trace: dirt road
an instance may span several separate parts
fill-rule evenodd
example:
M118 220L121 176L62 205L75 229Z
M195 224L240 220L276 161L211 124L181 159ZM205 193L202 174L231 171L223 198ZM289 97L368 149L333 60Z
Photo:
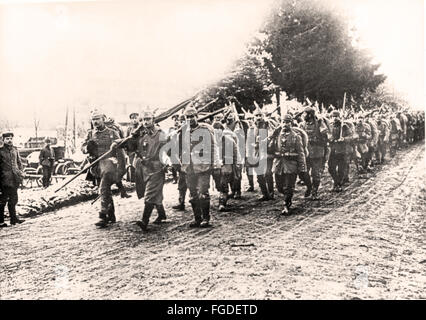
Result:
M177 200L176 185L169 184L165 187L166 205L169 222L160 226L152 226L152 231L145 235L133 222L141 217L144 202L133 193L130 199L115 198L118 222L107 230L97 230L93 224L97 219L98 203L93 206L88 202L29 219L24 224L0 230L0 299L131 299L397 299L426 298L425 148L422 143L399 152L395 158L371 175L369 179L352 178L351 183L344 192L338 195L329 192L331 185L328 175L321 191L322 201L314 202L302 198L304 187L298 186L293 216L280 216L283 197L266 203L257 203L258 194L245 194L242 201L231 200L231 211L222 213L217 212L217 196L213 196L213 228L194 230L187 228L192 216L192 211L176 212L170 208Z

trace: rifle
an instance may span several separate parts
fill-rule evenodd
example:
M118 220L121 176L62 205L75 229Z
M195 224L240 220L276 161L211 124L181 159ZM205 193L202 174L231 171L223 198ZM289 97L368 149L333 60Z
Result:
M343 125L343 112L345 112L346 97L346 93L345 91L344 96L342 111L342 119L341 123L340 134L339 139L343 138L342 137Z
M113 149L115 148L111 148L110 150L106 152L94 161L86 166L64 184L54 191L55 193L57 192L73 181L82 174L84 173L102 160L108 157ZM190 103L195 96L189 99L188 99L163 113L159 115L159 117L154 119L154 123L158 123L168 118L169 116L183 108L189 103ZM116 148L120 147L133 138L133 135L129 135L128 137L121 140L115 147ZM134 132L138 132L139 130L144 129L142 123Z

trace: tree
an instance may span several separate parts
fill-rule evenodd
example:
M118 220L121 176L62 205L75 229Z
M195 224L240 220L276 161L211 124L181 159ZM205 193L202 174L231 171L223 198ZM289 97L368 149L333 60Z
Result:
M367 51L354 47L346 17L338 8L319 0L282 0L273 11L261 32L263 36L254 40L252 46L256 54L263 57L264 63L270 73L272 82L279 86L290 96L302 101L306 98L326 104L342 105L344 92L358 100L366 90L373 91L385 80L385 76L376 73L380 65L372 63L372 58Z

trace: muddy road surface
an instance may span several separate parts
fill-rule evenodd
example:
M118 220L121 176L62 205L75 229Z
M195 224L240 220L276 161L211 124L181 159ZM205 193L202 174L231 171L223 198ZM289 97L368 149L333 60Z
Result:
M283 200L280 195L273 201L258 203L259 193L243 193L243 200L230 200L230 211L217 212L217 194L213 193L212 228L195 230L188 227L192 217L192 211L188 203L186 212L178 212L171 209L177 200L176 184L166 184L164 192L168 222L158 226L152 224L150 232L144 233L133 223L141 217L144 200L138 200L134 192L129 199L114 198L118 222L107 229L95 229L99 203L87 202L28 219L24 224L0 230L0 299L415 299L426 299L426 234L425 149L423 144L417 144L398 152L395 158L365 177L353 176L345 191L339 194L331 193L330 175L326 173L321 189L321 200L314 202L303 198L304 186L297 186L292 216L280 216ZM157 216L154 210L151 222Z

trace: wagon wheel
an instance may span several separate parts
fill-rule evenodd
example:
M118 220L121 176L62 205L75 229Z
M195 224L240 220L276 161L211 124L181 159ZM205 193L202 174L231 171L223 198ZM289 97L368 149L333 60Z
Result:
M42 166L39 165L37 168L36 174L42 174L43 170Z
M57 175L59 174L63 174L64 165L66 164L62 163L60 164L58 164L55 170L55 174Z

